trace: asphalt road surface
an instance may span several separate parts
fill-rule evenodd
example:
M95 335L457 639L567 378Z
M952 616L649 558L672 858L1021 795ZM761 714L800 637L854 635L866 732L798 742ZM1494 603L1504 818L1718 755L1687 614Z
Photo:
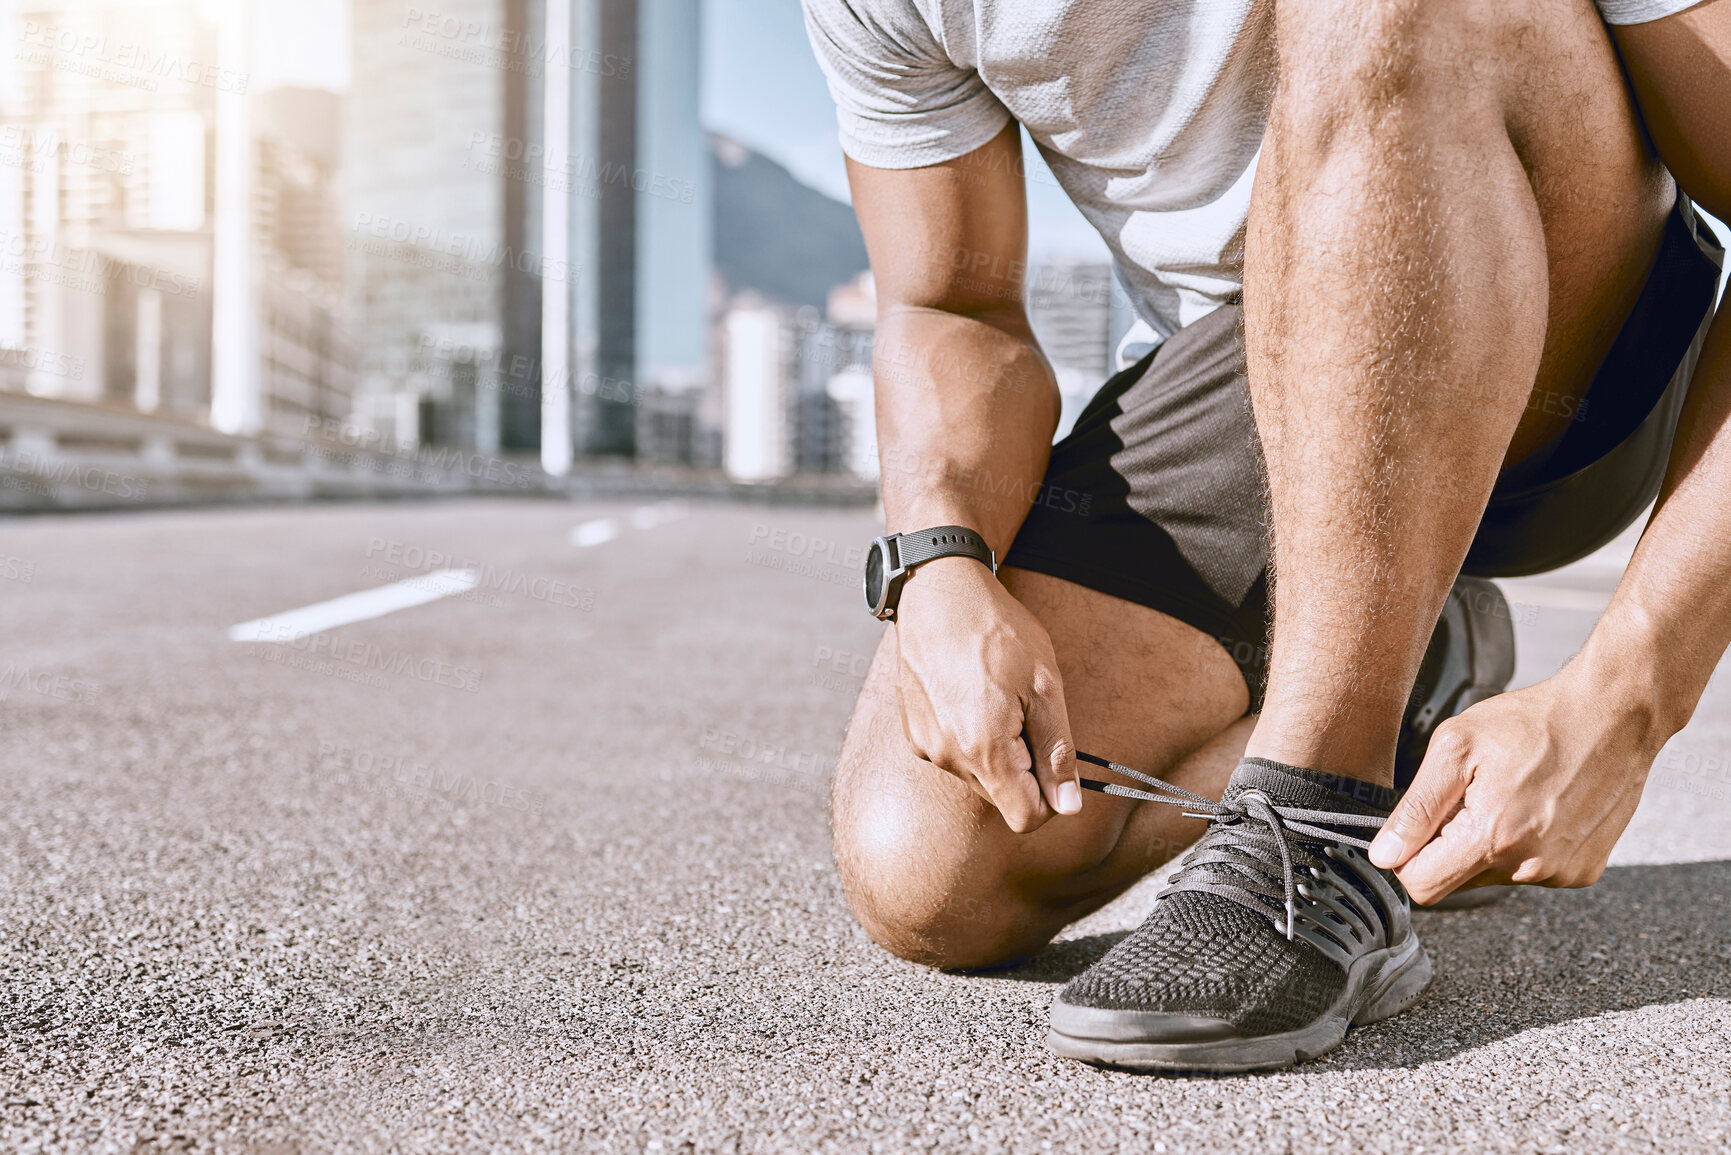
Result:
M879 630L859 609L855 573L871 514L722 506L575 505L524 501L31 518L0 523L0 1151L1138 1151L1725 1150L1731 1142L1731 689L1716 681L1695 723L1670 745L1604 881L1581 893L1526 890L1490 909L1418 916L1439 976L1426 1002L1293 1072L1230 1078L1155 1077L1100 1071L1052 1057L1044 1045L1047 1009L1059 983L1095 958L1148 908L1147 884L1086 921L1024 969L974 978L935 973L887 956L849 918L831 860L824 796L853 694ZM1617 577L1616 549L1568 571L1509 585L1522 642L1521 682L1543 677L1580 644ZM322 615L382 614L300 636L308 621L276 614L439 572ZM382 612L403 591L426 604Z

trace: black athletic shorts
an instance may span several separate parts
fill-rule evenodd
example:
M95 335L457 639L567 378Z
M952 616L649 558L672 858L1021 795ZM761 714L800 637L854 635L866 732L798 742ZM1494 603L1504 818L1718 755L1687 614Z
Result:
M1247 392L1240 305L1220 307L1172 336L1139 363L1109 378L1081 413L1072 432L1054 447L1041 492L1082 495L1073 502L1036 503L1003 563L1047 574L1161 611L1215 638L1239 666L1249 686L1252 712L1259 710L1266 677L1269 618L1267 504L1263 461ZM1504 576L1540 572L1577 560L1608 542L1635 520L1657 494L1690 375L1711 315L1723 252L1687 201L1679 200L1638 301L1562 436L1555 443L1500 475L1464 568L1469 575Z

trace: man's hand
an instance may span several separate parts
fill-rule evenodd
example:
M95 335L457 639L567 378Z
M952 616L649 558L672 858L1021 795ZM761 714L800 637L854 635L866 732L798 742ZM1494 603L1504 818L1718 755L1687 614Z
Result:
M1029 610L1009 594L988 569L972 559L952 558L926 563L906 583L897 611L896 630L899 653L899 699L905 732L914 754L955 775L995 805L1013 832L1034 831L1056 813L1076 813L1082 803L1069 724L1054 652L1048 634ZM1034 774L1030 776L1030 745L1035 755Z
M1459 888L1504 883L1583 888L1599 880L1613 848L1636 809L1648 773L1664 742L1663 731L1631 704L1633 698L1595 680L1577 663L1544 682L1483 701L1438 728L1413 784L1372 844L1370 858L1379 866L1394 868L1416 903L1430 904Z

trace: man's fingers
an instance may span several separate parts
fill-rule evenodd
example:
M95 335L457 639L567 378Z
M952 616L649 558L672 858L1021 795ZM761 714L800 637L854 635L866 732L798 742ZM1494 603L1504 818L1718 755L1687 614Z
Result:
M1485 873L1487 868L1486 847L1482 826L1469 811L1464 810L1444 825L1438 836L1424 844L1396 874L1415 902L1426 905L1435 902Z
M960 711L933 700L904 663L897 685L897 699L904 735L913 754L962 780L975 792L993 804L1013 831L1023 833L1036 829L1058 811L1060 802L1074 804L1066 813L1081 809L1066 716L1056 686L1044 696L1036 695L1034 708L1025 711L1019 698L994 693ZM1067 771L1069 784L1067 792L1059 775Z
M985 743L973 760L976 774L1009 827L1017 833L1026 833L1041 826L1052 814L1043 796L1036 776L1029 773L1030 752L1021 735Z
M1073 814L1079 812L1083 804L1075 756L1075 748L1060 691L1055 688L1046 693L1037 693L1027 707L1025 736L1033 761L1033 769L1047 804L1058 814Z
M1386 869L1399 869L1434 837L1458 806L1471 779L1470 764L1461 731L1445 723L1434 736L1413 783L1373 841L1369 853L1372 863Z

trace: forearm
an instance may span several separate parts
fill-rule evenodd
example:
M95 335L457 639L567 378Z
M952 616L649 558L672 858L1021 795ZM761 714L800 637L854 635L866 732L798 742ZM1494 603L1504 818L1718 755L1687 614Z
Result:
M1040 486L1057 417L1057 391L1049 367L1035 345L1020 309L969 314L935 308L891 305L880 314L874 361L883 495L888 529L898 533L952 523L981 532L999 559L1006 554ZM899 661L898 696L905 731L914 754L957 776L996 806L1013 832L1031 831L1056 813L1075 813L1082 805L1055 656L1043 626L985 567L968 558L941 558L920 567L901 596L895 619Z
M1571 669L1602 695L1608 706L1646 719L1661 742L1686 724L1731 639L1731 310L1720 308L1703 351L1680 422L1666 481L1654 512L1613 599Z
M1038 494L1060 408L1055 380L1018 311L987 319L926 307L891 306L881 318L873 357L883 501L889 530L897 533L942 524L964 525L982 534L1001 559Z
M880 472L888 529L898 533L954 523L975 530L1003 558L1039 491L1059 410L1056 382L1035 342L1023 308L1027 247L1025 192L1020 174L1020 129L1012 122L979 149L952 161L909 169L880 169L848 159L849 182L872 264L879 306L873 361ZM892 628L898 656L897 699L908 749L991 801L1012 831L1030 832L1056 813L1074 813L1082 804L1053 644L1039 620L978 562L951 556L920 566L900 595Z

